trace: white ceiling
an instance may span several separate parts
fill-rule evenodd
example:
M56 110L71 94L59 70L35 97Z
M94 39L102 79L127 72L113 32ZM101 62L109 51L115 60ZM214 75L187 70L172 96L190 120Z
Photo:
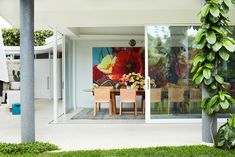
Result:
M199 23L199 18L197 15L201 7L201 0L35 0L35 29L49 28L46 26L56 27L61 32L69 35L88 34L131 34L142 35L144 26L150 24L159 24L190 25ZM8 21L13 27L19 27L19 0L0 0L0 15ZM235 25L235 8L231 12L231 20Z

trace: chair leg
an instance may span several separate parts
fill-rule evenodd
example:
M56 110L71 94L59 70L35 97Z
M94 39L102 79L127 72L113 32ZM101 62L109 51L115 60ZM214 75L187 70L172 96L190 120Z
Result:
M141 105L142 111L143 115L145 111L145 101L143 97L142 99Z
M112 113L112 105L110 100L109 102L109 114L111 117Z
M96 116L96 102L94 102L94 107L93 116Z
M160 100L159 105L160 111L162 114L162 107L163 109L162 103Z
M101 103L98 103L98 112L100 112L101 108Z
M122 113L122 102L120 102L119 113L120 117Z
M143 115L145 112L145 98L143 101Z
M170 105L171 103L168 99L168 115L170 112Z
M189 113L193 112L191 111L192 105L192 101L190 101L189 104Z
M137 116L137 105L136 100L134 104L135 116Z

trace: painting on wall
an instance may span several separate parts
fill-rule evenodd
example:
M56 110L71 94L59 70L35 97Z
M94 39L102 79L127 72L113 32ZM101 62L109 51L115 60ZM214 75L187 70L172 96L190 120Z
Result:
M120 85L121 80L124 74L128 74L134 72L134 73L138 73L144 76L144 48L140 47L96 47L92 49L93 59L93 83L94 87L101 86L112 86L116 88L118 88Z

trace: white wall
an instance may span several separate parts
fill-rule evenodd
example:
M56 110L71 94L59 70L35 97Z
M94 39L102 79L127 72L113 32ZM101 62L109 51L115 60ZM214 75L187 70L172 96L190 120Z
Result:
M88 93L83 91L83 89L91 89L93 85L92 72L92 48L95 47L129 47L128 41L81 41L77 40L76 45L76 101L77 107L93 107L93 98L92 93ZM137 43L136 47L142 47L144 46L144 42L138 42L137 40ZM117 100L117 107L119 103Z

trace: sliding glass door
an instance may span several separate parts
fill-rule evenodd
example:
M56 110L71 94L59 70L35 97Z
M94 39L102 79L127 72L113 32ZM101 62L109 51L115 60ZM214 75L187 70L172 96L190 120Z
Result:
M184 120L201 119L201 101L202 93L200 88L195 86L192 80L192 74L190 73L194 56L197 54L197 50L193 49L193 42L197 32L197 27L193 26L161 26L146 26L145 31L145 45L146 49L145 60L145 73L147 85L146 88L146 122L150 122L170 119ZM225 77L227 88L230 93L234 98L235 88L235 68L234 70L235 53L233 53L230 58L230 62L224 64L218 71L221 75ZM226 117L228 112L235 112L235 108L234 107L229 111L219 114L219 118ZM231 27L234 37L235 33L235 27Z
M188 26L146 26L146 46L147 50L146 59L146 73L148 85L147 94L147 104L146 120L149 121L159 119L176 119L199 118L201 117L201 111L200 107L201 99L201 89L194 87L192 80L191 81L192 76L190 72L193 57L195 56L196 52L192 47L194 38L197 32L196 27Z

